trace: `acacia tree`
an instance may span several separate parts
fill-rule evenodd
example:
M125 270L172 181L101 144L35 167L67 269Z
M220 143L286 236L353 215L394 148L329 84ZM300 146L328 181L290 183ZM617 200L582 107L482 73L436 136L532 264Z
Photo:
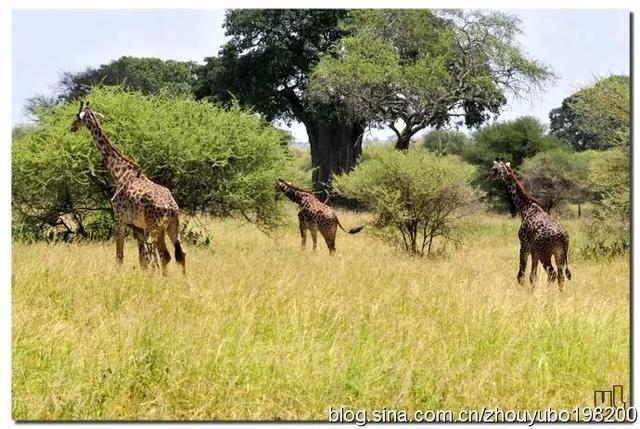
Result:
M55 94L51 96L37 95L28 100L25 107L26 112L33 118L37 120L37 112L43 109L50 111L55 105L84 97L94 86L120 86L131 91L138 91L148 95L164 92L174 95L186 95L192 93L195 82L196 63L192 62L175 61L149 57L139 57L123 56L117 59L97 67L90 67L78 72L63 72L56 86Z
M481 125L493 115L497 116L507 101L506 95L522 96L539 87L553 76L549 68L538 61L527 57L517 45L516 38L521 31L518 18L500 12L417 10L367 10L355 11L345 25L351 35L346 36L328 52L324 54L311 76L311 95L320 103L339 101L346 104L352 117L376 126L389 126L397 136L396 149L407 149L412 135L429 126L442 127L452 123L469 127Z
M589 190L585 187L589 163L593 157L593 152L587 152L577 153L563 148L542 152L530 158L525 159L520 169L524 186L531 192L542 205L545 211L550 212L563 200L573 201L578 204L578 217L581 213L580 205L588 196Z
M310 105L307 95L309 73L318 61L322 53L328 52L332 45L350 32L338 24L350 14L348 10L281 9L277 10L227 10L224 26L230 39L222 48L218 56L204 59L206 63L198 72L198 80L195 91L197 99L208 97L214 101L229 102L235 98L241 105L251 107L260 113L268 120L300 121L306 128L311 149L314 188L318 191L326 190L332 174L351 171L361 153L361 142L364 129L362 121L354 119L345 120L337 114L342 108L342 103L335 101Z
M592 149L603 150L615 147L629 146L630 112L630 80L628 76L618 76L614 75L598 80L594 84L581 89L563 100L562 105L549 113L550 123L550 131L555 135L565 141L575 150L579 151Z

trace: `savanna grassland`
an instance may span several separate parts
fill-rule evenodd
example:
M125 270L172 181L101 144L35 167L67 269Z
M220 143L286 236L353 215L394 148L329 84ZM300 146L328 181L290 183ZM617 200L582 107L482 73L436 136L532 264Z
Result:
M12 319L12 413L14 419L327 419L327 407L430 409L458 409L500 405L504 409L568 408L578 404L592 405L594 390L621 384L629 390L629 259L581 260L576 251L586 239L576 218L562 221L573 240L569 264L574 275L563 293L548 287L540 267L538 287L532 292L516 283L519 219L477 213L463 225L464 244L442 256L413 258L363 232L353 236L338 232L336 257L330 257L322 241L317 252L301 251L293 209L287 231L271 239L250 225L232 221L212 221L209 226L213 241L211 248L188 247L188 276L183 278L173 261L167 278L139 271L134 240L127 240L123 269L115 267L115 244L13 244ZM366 215L340 211L341 222L346 228L367 220Z

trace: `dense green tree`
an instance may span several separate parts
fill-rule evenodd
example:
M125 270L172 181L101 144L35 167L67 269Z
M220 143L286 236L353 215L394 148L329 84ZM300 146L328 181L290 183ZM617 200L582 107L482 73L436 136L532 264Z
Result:
M191 94L195 81L196 64L192 62L185 62L155 58L144 58L124 56L98 67L91 67L79 72L64 72L57 84L56 93L52 96L37 95L28 100L25 109L29 115L35 118L36 111L45 107L50 111L57 103L78 99L85 96L94 86L101 85L109 86L118 85L130 90L139 91L146 95L164 92L171 94Z
M587 174L593 151L578 153L563 148L541 152L530 158L525 159L519 171L525 188L536 197L548 213L563 201L571 201L580 205L589 195L587 184ZM578 213L580 216L580 207Z
M471 140L465 133L457 131L442 130L434 129L429 132L423 137L422 142L423 147L430 151L440 154L460 155L469 144L471 144Z
M522 117L514 120L497 123L483 127L473 134L474 143L465 147L462 153L463 159L472 164L478 166L478 175L474 181L475 185L487 192L489 203L497 208L503 208L507 204L512 214L515 215L515 207L504 187L494 181L486 180L487 169L491 166L494 159L500 157L510 161L513 168L517 169L522 163L524 159L534 156L539 152L562 147L562 143L556 138L546 134L545 126L534 117Z
M610 76L599 80L564 99L561 106L552 110L549 115L550 119L550 131L555 135L568 143L573 149L578 151L591 149L602 150L619 146L628 146L630 142L630 80L628 76Z
M344 24L354 35L342 38L329 52L323 54L310 79L310 92L316 100L325 103L337 100L346 103L353 117L378 126L389 126L397 135L396 149L407 149L411 138L415 133L429 126L441 127L452 122L469 127L478 127L492 116L497 116L507 101L507 94L523 96L552 77L550 69L536 60L528 58L518 45L516 38L520 32L520 22L516 17L499 12L413 9L356 10Z
M105 116L102 126L115 145L129 157L140 164L145 175L171 190L182 210L190 213L205 212L217 216L237 215L256 223L260 227L268 228L278 224L280 211L274 197L275 180L287 166L286 148L282 145L282 133L257 119L255 115L235 107L226 110L206 102L198 102L186 95L158 95L146 96L138 92L125 91L119 87L99 87L92 90L87 96L94 108ZM53 109L40 112L37 128L21 135L12 143L12 199L15 223L37 233L45 230L40 226L60 226L69 232L91 237L95 235L89 223L95 219L95 213L107 214L101 220L100 227L111 225L109 200L116 190L89 133L85 131L70 133L69 128L78 111L76 102L60 103Z
M198 98L208 97L215 101L230 102L234 97L244 106L250 106L269 120L299 121L305 125L311 148L314 187L319 191L326 188L333 174L351 170L360 154L363 129L361 121L343 121L336 114L342 108L340 103L317 104L312 107L308 101L307 92L309 74L323 53L350 31L338 24L349 14L348 10L315 9L241 10L227 10L224 25L229 40L222 48L218 56L205 59L206 63L199 71L195 93Z
M383 148L370 152L370 158L360 163L351 174L337 176L334 181L334 186L338 192L361 201L373 211L375 217L371 226L374 232L384 240L398 244L410 254L421 255L432 251L437 242L458 241L455 235L456 221L467 212L476 200L476 194L469 185L473 171L473 167L463 162L457 156L438 156L427 151L416 149L410 150L406 153Z

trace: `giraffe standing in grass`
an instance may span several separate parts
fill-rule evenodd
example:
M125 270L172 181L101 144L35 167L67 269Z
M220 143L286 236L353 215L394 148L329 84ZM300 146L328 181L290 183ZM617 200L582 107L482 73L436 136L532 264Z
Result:
M330 254L335 253L335 238L338 227L350 234L356 234L362 230L363 226L355 227L347 231L341 225L334 211L327 205L323 203L311 192L296 187L290 183L281 179L277 179L277 186L279 190L283 192L286 197L300 206L298 214L302 246L304 248L306 244L306 234L307 228L311 233L313 244L313 249L316 250L317 246L317 232L320 231L328 247Z
M518 235L521 244L519 270L517 276L518 283L522 284L524 277L529 253L532 260L532 267L530 277L530 282L533 286L537 279L537 266L540 261L547 273L548 284L552 283L557 277L559 287L562 292L565 273L568 280L572 279L568 264L569 236L558 222L542 209L539 203L529 194L525 190L523 186L514 174L509 162L505 162L501 159L496 159L490 171L490 177L501 181L505 183L519 214L522 220ZM557 273L552 264L552 256L554 257L557 268Z
M79 111L71 127L73 133L83 126L88 128L108 170L117 187L111 201L115 224L116 248L117 263L122 264L124 255L124 241L127 227L131 228L138 243L139 261L142 268L146 269L152 261L157 266L156 248L160 257L162 273L166 275L167 265L171 258L165 242L165 235L168 235L174 246L176 261L180 264L183 274L186 273L186 255L181 245L179 234L179 207L168 189L153 182L143 174L138 164L125 156L105 135L100 126L103 115L90 109L88 102L86 106L81 102Z

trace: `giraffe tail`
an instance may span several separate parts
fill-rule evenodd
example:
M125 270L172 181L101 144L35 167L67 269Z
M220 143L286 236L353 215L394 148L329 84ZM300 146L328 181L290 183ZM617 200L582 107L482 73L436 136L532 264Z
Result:
M344 231L349 233L350 234L355 234L361 231L364 227L364 225L354 227L348 230L345 229L338 220L337 223L340 228Z
M565 275L568 280L571 280L572 276L570 269L569 271L568 262L569 246L568 239L565 243Z

